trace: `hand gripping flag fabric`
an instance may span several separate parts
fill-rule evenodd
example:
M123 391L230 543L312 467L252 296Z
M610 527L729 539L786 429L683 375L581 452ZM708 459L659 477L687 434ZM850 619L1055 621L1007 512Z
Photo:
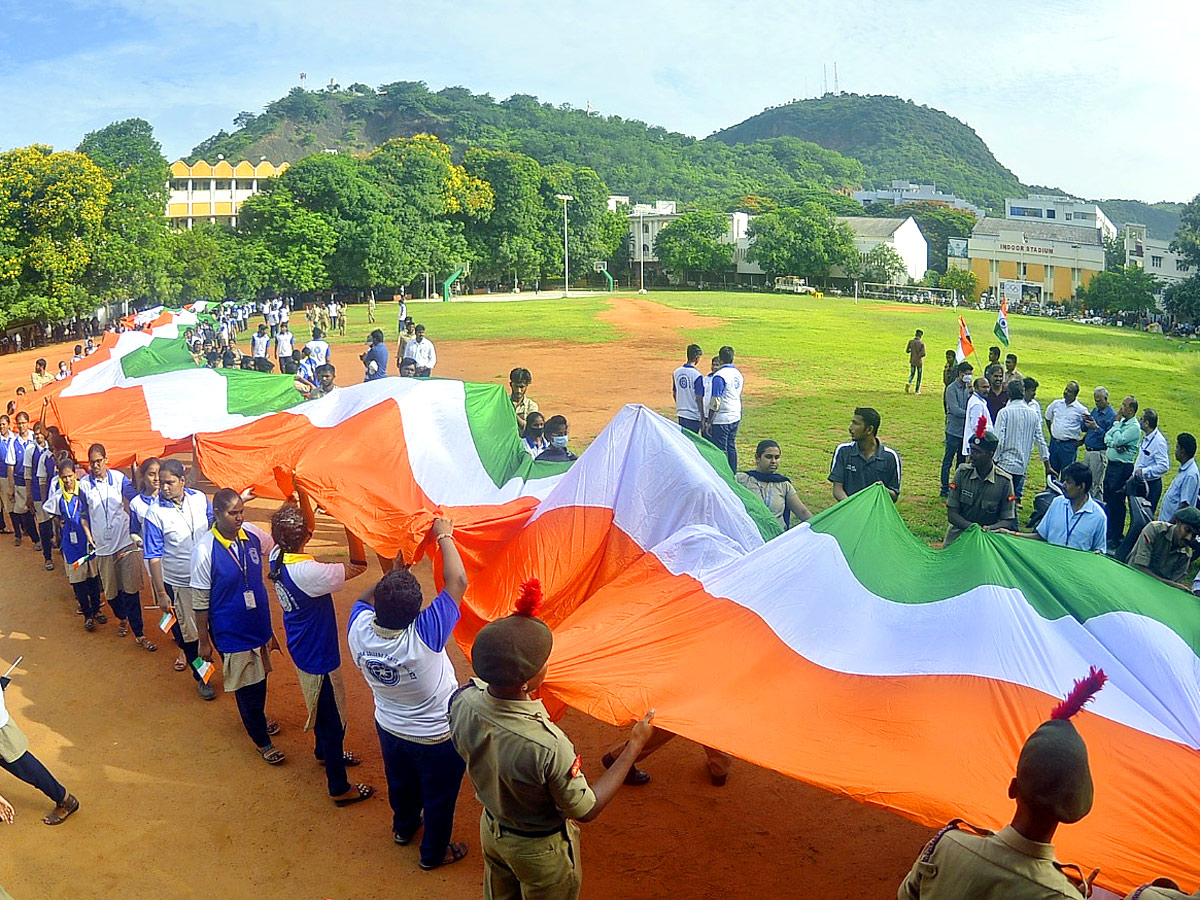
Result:
M214 483L281 496L299 488L383 555L438 556L426 541L433 516L450 515L471 580L456 638L466 651L481 624L509 611L524 579L537 574L545 592L543 614L557 637L543 694L552 708L568 705L613 724L626 724L654 706L657 725L798 779L936 827L955 817L998 828L1012 816L1007 790L1023 740L1090 665L1105 669L1110 683L1075 721L1088 745L1097 792L1093 813L1055 837L1059 858L1101 868L1100 884L1124 892L1164 871L1200 883L1200 801L1192 787L1200 777L1200 611L1178 591L1105 557L970 529L946 550L932 550L910 534L882 486L873 486L785 534L759 501L733 481L716 447L642 406L624 407L574 464L536 464L520 448L510 403L502 386L392 377L340 389L316 401L301 401L288 376L200 369L161 335L120 335L104 360L73 377L46 410L77 447L94 440L121 446L129 458L193 444L204 472Z

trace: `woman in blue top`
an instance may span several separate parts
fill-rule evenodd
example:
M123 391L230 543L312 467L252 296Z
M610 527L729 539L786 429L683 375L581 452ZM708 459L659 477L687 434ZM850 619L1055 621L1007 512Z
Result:
M315 731L317 759L324 764L329 793L338 807L367 800L376 790L368 784L349 784L345 767L359 765L360 759L342 747L346 724L342 712L345 704L333 592L341 589L347 581L367 571L365 547L347 528L350 561L346 563L321 563L303 551L313 532L300 508L290 504L280 507L271 519L271 534L276 544L270 555L269 578L275 583L276 595L281 606L288 650L296 667L308 714L304 729Z
M60 518L62 527L61 550L65 563L65 570L85 620L85 629L90 632L94 630L97 623L104 624L108 619L100 612L101 594L101 583L95 558L85 495L79 490L74 459L63 459L58 464L59 489L43 503L43 511Z

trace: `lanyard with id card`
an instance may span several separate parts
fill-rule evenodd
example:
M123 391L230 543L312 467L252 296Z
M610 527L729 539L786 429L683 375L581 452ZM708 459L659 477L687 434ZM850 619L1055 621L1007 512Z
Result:
M244 587L243 596L246 610L254 610L257 606L255 593L249 584L247 564L245 560L245 550L240 539L236 539L227 547L242 574Z

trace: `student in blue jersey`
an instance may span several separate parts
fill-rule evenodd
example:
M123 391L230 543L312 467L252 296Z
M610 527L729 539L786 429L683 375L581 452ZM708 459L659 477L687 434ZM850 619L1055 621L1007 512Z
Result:
M703 377L697 367L702 354L702 348L696 344L690 344L686 349L686 362L674 370L672 377L672 391L675 404L677 420L680 426L694 433L700 433L702 414L700 403L703 397Z
M732 472L737 473L737 458L736 439L741 419L741 396L744 385L744 376L733 364L735 351L729 346L722 346L719 352L721 368L712 375L711 386L711 395L703 424L705 433L715 445L725 453Z
M350 560L346 563L322 563L303 551L313 532L301 509L291 504L280 507L271 518L271 533L276 545L269 557L269 578L275 583L276 595L281 606L288 651L295 665L307 712L305 730L314 730L316 758L324 765L329 795L340 808L373 797L375 788L367 784L352 784L347 780L346 767L360 765L359 757L343 748L346 706L333 592L343 589L346 581L364 573L367 568L365 547L347 530Z
M44 425L40 422L34 427L33 442L26 450L26 467L29 495L30 514L34 519L44 560L44 568L48 571L53 570L54 529L53 517L42 508L50 493L50 486L55 474L54 458L49 446Z
M43 509L61 519L61 548L66 573L84 618L84 626L87 631L94 631L96 624L104 624L108 620L101 612L101 583L97 565L92 554L94 542L89 525L87 499L79 489L74 459L66 458L58 463L58 489L44 502Z
M159 477L162 461L157 457L152 456L143 460L135 470L135 487L138 493L129 500L130 528L131 533L141 535L146 514L150 507L157 502L159 491Z
M272 668L268 651L280 649L273 634L268 595L264 579L264 563L275 542L265 530L244 521L244 500L236 491L224 487L213 496L214 526L197 541L191 558L191 583L201 659L211 661L214 649L220 652L225 693L233 693L243 725L263 760L272 766L284 762L287 756L274 745L270 737L280 729L266 717L267 677Z
M395 843L408 845L425 822L420 851L420 867L430 869L461 860L468 853L466 844L450 842L455 806L466 764L451 743L447 704L457 686L454 668L444 649L459 618L459 604L468 585L464 567L454 542L452 521L440 517L433 522L430 535L440 549L445 587L424 610L420 584L406 568L390 570L376 585L363 593L352 609L348 629L348 648L374 695L376 725L380 741L393 816L392 830Z
M190 669L200 697L207 702L215 698L215 690L201 678L194 665L199 658L198 645L199 638L193 606L193 589L191 585L191 557L196 544L212 526L214 519L212 505L201 491L186 487L186 469L179 460L169 459L162 462L157 475L159 491L146 511L143 524L143 549L155 601L163 612L172 612L176 618L170 632L181 652L175 666L177 670Z

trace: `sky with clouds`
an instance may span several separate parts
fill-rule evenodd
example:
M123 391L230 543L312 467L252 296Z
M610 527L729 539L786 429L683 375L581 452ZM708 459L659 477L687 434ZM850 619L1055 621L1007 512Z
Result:
M86 132L134 115L151 121L169 159L180 157L243 110L256 111L294 86L305 71L310 89L328 83L424 81L434 90L456 84L497 97L526 93L703 136L774 105L821 93L824 63L831 88L835 60L841 91L897 95L943 110L973 126L999 159L1027 183L1057 186L1085 197L1187 200L1200 191L1200 172L1194 162L1200 142L1200 78L1196 78L1195 37L1200 31L1200 4L1190 0L961 0L719 1L706 0L611 0L604 4L562 0L203 0L1 0L0 5L0 147L42 142L69 149Z

